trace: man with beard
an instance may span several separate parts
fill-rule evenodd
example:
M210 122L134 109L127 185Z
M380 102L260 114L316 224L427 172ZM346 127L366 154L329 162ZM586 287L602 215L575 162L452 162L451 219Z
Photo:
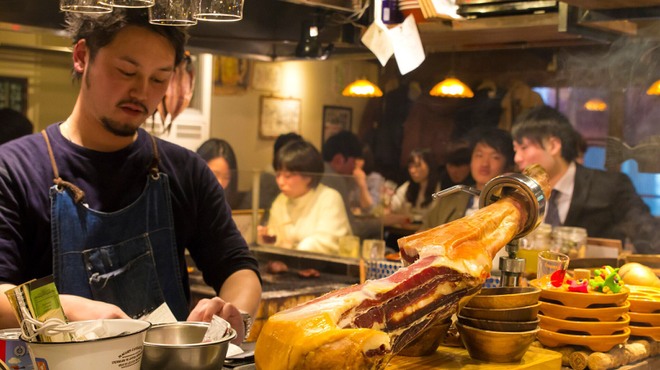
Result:
M65 314L72 321L85 319L139 317L166 305L178 320L209 321L214 314L226 318L238 332L237 342L243 341L245 316L256 311L260 299L261 287L257 264L232 220L223 190L205 162L191 151L153 137L140 127L155 110L165 93L174 70L183 57L186 35L179 28L150 25L145 9L116 9L110 14L94 17L69 13L66 20L73 38L73 72L80 81L80 92L72 112L65 121L53 124L40 133L16 140L0 147L0 293L32 279L53 274ZM184 252L187 248L206 283L216 289L217 297L202 300L190 311L190 293ZM5 295L0 294L0 328L18 326Z

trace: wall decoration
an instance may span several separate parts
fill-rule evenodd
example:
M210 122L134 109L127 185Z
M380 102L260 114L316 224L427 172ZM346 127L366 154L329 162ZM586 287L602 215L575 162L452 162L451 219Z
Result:
M263 138L275 138L281 134L292 132L299 132L301 116L301 103L300 99L269 97L261 96L260 116L259 135Z
M282 68L280 65L266 62L254 62L252 70L251 88L262 91L277 91L281 88L282 72Z
M213 64L213 90L215 95L232 95L246 93L248 85L250 64L248 60L233 57L221 56L215 56Z
M348 107L332 106L323 106L323 120L322 142L324 142L331 136L342 130L351 130L352 116L352 108Z
M10 108L19 112L27 116L28 78L20 78L0 76L0 108Z

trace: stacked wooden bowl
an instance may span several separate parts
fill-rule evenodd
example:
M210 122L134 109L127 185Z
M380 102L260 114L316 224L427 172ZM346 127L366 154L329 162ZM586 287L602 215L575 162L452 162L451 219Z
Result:
M537 315L539 308L539 300L540 289L533 287L502 287L500 288L486 288L467 302L466 306L460 310L456 325L461 339L471 358L491 362L516 362L521 360L530 345L535 339L539 322Z
M607 294L596 292L583 293L567 291L539 284L532 280L532 284L541 287L539 316L540 322L540 329L537 335L538 340L546 347L557 347L567 345L575 345L587 347L593 351L604 352L608 351L618 344L625 343L630 335L629 323L631 319L627 313L631 303L627 302L628 290L624 289L617 294Z
M630 306L629 311L631 336L651 338L656 341L660 341L660 288L654 287L627 285L630 292L628 299Z

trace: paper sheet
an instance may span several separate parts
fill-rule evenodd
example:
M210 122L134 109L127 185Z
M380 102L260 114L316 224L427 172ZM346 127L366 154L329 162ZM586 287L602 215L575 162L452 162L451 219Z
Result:
M410 14L402 23L388 30L388 34L394 49L394 54L401 74L404 75L418 67L425 59L425 55L423 47L416 24L414 17Z
M153 324L167 323L176 322L177 320L173 313L171 311L166 303L163 303L157 308L153 311L139 318L141 320L149 321Z
M373 22L361 38L362 42L377 58L383 67L394 53L391 41L389 37L387 28L381 24Z

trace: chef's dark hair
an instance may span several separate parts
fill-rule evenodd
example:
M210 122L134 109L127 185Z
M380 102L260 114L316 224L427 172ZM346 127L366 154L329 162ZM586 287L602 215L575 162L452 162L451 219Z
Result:
M489 127L475 130L468 135L470 138L470 153L472 154L476 145L479 143L483 143L494 149L504 157L506 161L505 166L505 170L512 170L514 167L514 159L515 153L514 153L512 136L508 131L497 128Z
M166 38L171 44L175 52L174 66L176 66L183 60L188 34L179 27L174 27L154 25L149 23L148 11L144 8L119 8L115 7L112 12L98 15L74 12L67 12L65 18L67 26L67 30L71 36L74 45L80 40L85 39L90 53L90 62L93 61L99 50L112 42L120 30L128 26L136 26L145 28ZM74 79L80 79L81 74L73 70Z
M321 155L315 147L307 141L302 140L300 141L292 141L283 146L277 153L274 164L275 171L284 171L297 172L302 175L311 177L310 188L317 188L324 170L324 164Z
M342 154L346 159L351 158L362 158L362 145L357 135L347 130L343 130L329 137L323 145L322 149L324 161L329 162L334 158L336 154Z
M512 136L517 143L522 143L523 137L527 139L543 148L543 140L552 137L558 138L562 142L561 156L568 162L574 161L577 157L577 142L578 134L571 124L567 117L557 110L548 106L540 106L532 109L518 117L512 129Z

